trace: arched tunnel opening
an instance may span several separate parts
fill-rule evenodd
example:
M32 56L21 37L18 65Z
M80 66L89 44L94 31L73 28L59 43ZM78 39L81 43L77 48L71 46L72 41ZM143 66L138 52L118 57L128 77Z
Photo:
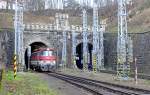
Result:
M77 45L76 50L76 64L79 69L83 69L83 43L79 43L81 44ZM88 54L87 55L88 61L87 66L88 64L88 70L92 70L92 55L93 45L89 43L88 44Z
M34 50L41 48L47 48L47 45L41 42L33 42L35 43L31 43L29 46L31 47L31 52L32 54ZM29 64L28 66L30 59L29 61L28 53L28 49L26 49L25 52L25 58L24 56L25 60L25 65L27 70L29 67L28 68Z

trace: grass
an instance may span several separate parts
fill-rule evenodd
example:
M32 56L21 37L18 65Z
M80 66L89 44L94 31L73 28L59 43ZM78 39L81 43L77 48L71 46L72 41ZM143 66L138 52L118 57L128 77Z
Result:
M17 76L15 80L13 77L13 73L12 71L8 71L2 81L0 93L0 95L57 95L57 92L51 89L49 89L47 83L42 80L41 80L39 76L33 73L17 73Z
M149 28L142 26L138 25L140 26L136 25L133 25L132 24L128 25L128 33L140 33L144 32L149 31ZM119 32L118 31L118 29L117 25L110 25L112 26L108 26L108 32L115 33Z

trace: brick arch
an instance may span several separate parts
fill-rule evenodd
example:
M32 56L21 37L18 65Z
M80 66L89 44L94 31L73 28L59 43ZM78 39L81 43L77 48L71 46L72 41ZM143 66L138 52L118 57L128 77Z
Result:
M24 45L25 49L29 47L27 46L29 46L34 43L39 43L43 44L48 47L50 47L49 43L48 42L41 39L39 40L40 39L36 40L37 39L33 40L30 40Z
M25 54L28 47L29 46L34 43L40 43L46 46L47 47L53 48L53 44L50 40L45 37L43 37L39 35L40 36L33 37L35 36L31 37L33 36L26 36L28 37L24 40L24 44L23 55L22 59L23 61L22 66L23 64L25 68L26 67L25 64Z

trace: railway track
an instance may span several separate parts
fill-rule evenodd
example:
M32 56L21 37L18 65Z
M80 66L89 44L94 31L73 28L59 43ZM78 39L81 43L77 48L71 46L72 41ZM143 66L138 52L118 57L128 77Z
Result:
M57 73L48 73L48 75L52 76L67 82L71 84L75 85L86 90L90 92L94 95L140 95L144 94L142 95L148 94L150 95L150 91L148 90L141 89L137 88L127 87L129 86L123 86L115 84L107 83L108 82L103 82L95 80L85 78L79 77L68 75Z

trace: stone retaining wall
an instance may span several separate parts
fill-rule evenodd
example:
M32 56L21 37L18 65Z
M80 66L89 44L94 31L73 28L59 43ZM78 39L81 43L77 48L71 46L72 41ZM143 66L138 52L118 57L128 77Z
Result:
M135 56L138 60L137 59L138 67L138 71L139 73L150 74L150 42L150 32L147 32L143 33L136 33L130 34L131 37L133 41L133 50L134 58ZM117 48L117 33L105 33L104 36L104 48L105 64L105 68L108 70L116 70ZM14 32L4 31L5 32L0 32L0 59L2 59L2 62L6 64L12 64L12 59L14 51ZM134 64L131 65L132 69L133 71L134 69ZM68 48L70 51L71 49L70 47L70 49ZM1 69L1 65L0 63L0 67Z
M4 31L5 32L0 32L0 57L1 61L0 59L1 63L0 61L1 64L0 65L3 63L7 65L5 66L10 66L7 64L11 64L12 63L12 59L14 51L14 32ZM1 69L1 65L0 67Z
M133 55L135 59L135 57L137 58L138 70L139 73L150 74L150 46L150 32L147 32L143 33L133 33L129 34L131 37L133 41ZM104 36L105 40L104 38L104 48L105 46L104 50L105 60L105 65L106 69L111 70L116 70L116 66L117 54L117 34L113 33L105 33ZM131 64L131 68L133 72L134 69L134 64Z

